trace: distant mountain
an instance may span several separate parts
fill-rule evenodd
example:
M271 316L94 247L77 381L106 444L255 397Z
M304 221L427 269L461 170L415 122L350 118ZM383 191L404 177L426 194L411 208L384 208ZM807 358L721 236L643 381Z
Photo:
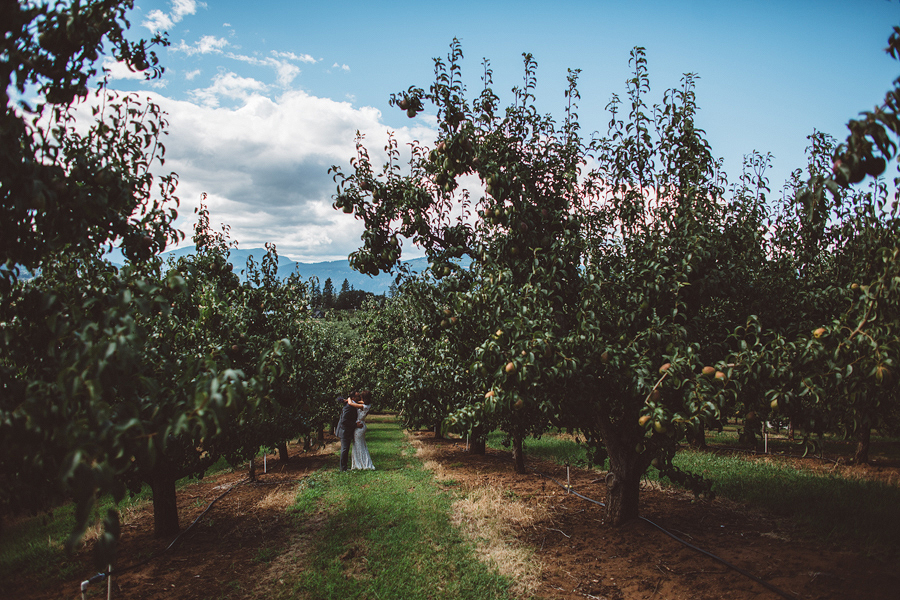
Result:
M345 278L353 289L369 292L378 295L387 293L395 279L395 275L383 273L374 277L362 274L352 269L348 260L308 263L295 262L283 256L279 256L278 275L285 278L296 270L304 281L317 277L320 291L327 279L331 279L335 293L339 292ZM245 273L247 261L251 256L258 266L265 253L265 249L255 248L251 249L231 249L228 260L234 267L234 272L238 274L242 281L246 279ZM184 246L165 252L161 256L164 261L177 259L195 252L195 246ZM425 257L403 261L413 272L423 272L428 267L428 261ZM115 265L122 266L125 262L124 254L116 247L104 257ZM23 270L19 277L23 280L31 278L32 274ZM468 265L468 260L463 260L462 265Z
M348 260L308 263L296 262L279 255L278 275L286 278L296 270L304 281L316 276L320 290L330 277L335 293L339 292L345 278L353 289L369 292L379 295L387 293L396 276L383 274L373 277L359 273L350 267ZM234 266L234 271L244 280L247 261L251 256L258 266L265 253L265 249L255 248L251 249L231 249L228 261ZM161 254L163 260L174 259L196 252L194 246L184 246ZM428 264L426 257L404 261L414 272L422 272ZM112 262L122 264L113 257L109 257Z

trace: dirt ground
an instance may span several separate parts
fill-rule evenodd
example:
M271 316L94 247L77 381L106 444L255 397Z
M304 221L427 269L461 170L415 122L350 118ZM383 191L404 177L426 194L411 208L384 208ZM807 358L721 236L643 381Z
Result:
M511 491L520 499L548 504L550 518L521 532L520 538L535 548L544 567L539 597L564 600L588 598L610 600L666 599L671 600L761 600L787 597L799 600L896 600L900 586L900 563L896 557L871 557L863 547L837 547L798 538L785 524L722 499L696 503L690 493L647 485L641 492L641 516L696 547L779 589L783 595L705 554L684 546L644 520L616 529L604 524L603 507L565 492L566 469L551 463L530 460L527 466L548 476L514 474L508 453L488 449L486 456L467 455L463 444L437 440L429 433L414 434L423 444L440 447L439 452L430 452L430 459L440 461L446 476L465 486L480 485L496 486ZM840 469L843 475L898 482L898 465L854 468L829 462L806 461L802 465L817 470ZM603 503L606 487L597 472L570 468L570 486L582 495Z
M710 502L694 502L691 494L649 487L642 491L642 516L679 537L745 572L740 572L669 537L644 520L614 530L603 523L603 507L565 492L566 469L554 464L530 460L529 467L548 476L514 474L507 453L489 449L484 456L467 454L462 443L436 439L429 432L412 432L414 438L430 448L430 459L439 461L445 473L462 489L495 485L525 503L542 503L549 517L519 531L519 539L532 547L543 568L537 596L549 599L657 600L818 599L896 600L900 584L898 557L872 557L863 547L837 547L801 539L776 520L720 499ZM274 550L301 544L288 527L286 508L293 502L295 482L321 468L337 467L333 442L320 451L303 453L293 445L286 465L268 456L268 472L259 476L259 484L246 483L246 472L220 474L178 491L180 521L185 529L215 500L215 504L166 551L171 541L152 538L152 508L148 507L128 513L119 552L119 568L125 571L115 579L113 598L124 600L189 600L258 597L250 586L272 558ZM59 586L11 578L0 596L25 600L52 598L81 599L80 582L93 574L88 547L75 558L77 577ZM573 490L602 503L605 488L597 472L572 468L569 475ZM899 481L897 465L871 468L844 474ZM87 598L106 598L106 582L89 586ZM783 595L749 578L748 573L776 587ZM288 552L302 556L302 549L290 548Z
M246 470L218 474L182 488L177 495L181 535L169 550L172 539L154 539L152 505L123 514L124 526L117 553L121 575L112 579L115 585L112 597L118 600L215 600L244 597L251 592L248 585L271 557L267 553L290 542L292 530L286 510L294 501L297 481L324 467L336 466L335 442L320 451L303 453L300 446L289 445L289 460L285 465L271 455L267 457L265 474L261 460L257 465L258 483L248 483ZM0 593L0 597L20 600L57 599L81 599L81 582L96 574L89 543L75 558L77 578L60 585L48 586L39 582L13 577ZM89 585L87 598L107 598L106 581ZM208 507L206 514L188 529Z

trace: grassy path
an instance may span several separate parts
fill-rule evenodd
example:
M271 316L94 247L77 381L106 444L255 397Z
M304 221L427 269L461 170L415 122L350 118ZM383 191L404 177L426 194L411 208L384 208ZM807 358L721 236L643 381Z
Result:
M453 498L436 485L430 472L424 470L394 419L376 417L369 425L366 439L377 471L338 472L336 459L333 469L322 471L307 480L299 493L294 508L298 531L308 533L311 541L302 565L282 579L283 598L410 600L435 598L482 599L507 598L508 581L478 561L472 548L451 525L449 515Z

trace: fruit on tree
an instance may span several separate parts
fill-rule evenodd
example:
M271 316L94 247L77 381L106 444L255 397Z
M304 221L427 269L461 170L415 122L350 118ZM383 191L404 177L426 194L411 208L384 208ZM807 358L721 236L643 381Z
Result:
M666 362L659 369L659 374L663 374L668 371L671 367L671 363Z
M506 366L505 368L505 372L508 373L514 373L516 370L516 366L514 362L510 361Z
M710 377L715 375L716 371L715 367L711 366L705 366L702 370L702 374L705 376Z
M639 418L639 425L642 427L646 426L647 423L651 420L651 416L649 415L644 415Z

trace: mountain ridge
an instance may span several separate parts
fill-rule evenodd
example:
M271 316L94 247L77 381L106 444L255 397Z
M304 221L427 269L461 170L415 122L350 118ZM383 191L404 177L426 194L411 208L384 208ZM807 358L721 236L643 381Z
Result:
M306 263L295 261L283 256L279 256L278 265L278 275L284 279L296 271L304 281L315 277L318 281L319 289L323 288L326 280L330 278L335 292L338 294L345 278L353 289L369 292L377 295L386 294L397 277L389 273L382 273L374 277L360 273L351 268L348 260L326 261L314 263ZM229 253L228 262L234 266L234 272L238 274L242 281L246 280L246 267L248 259L252 257L257 266L266 253L265 248L232 248ZM195 246L184 246L160 254L164 261L177 259L195 252ZM422 272L427 268L428 262L426 257L401 261L415 272ZM111 257L114 263L122 263Z

